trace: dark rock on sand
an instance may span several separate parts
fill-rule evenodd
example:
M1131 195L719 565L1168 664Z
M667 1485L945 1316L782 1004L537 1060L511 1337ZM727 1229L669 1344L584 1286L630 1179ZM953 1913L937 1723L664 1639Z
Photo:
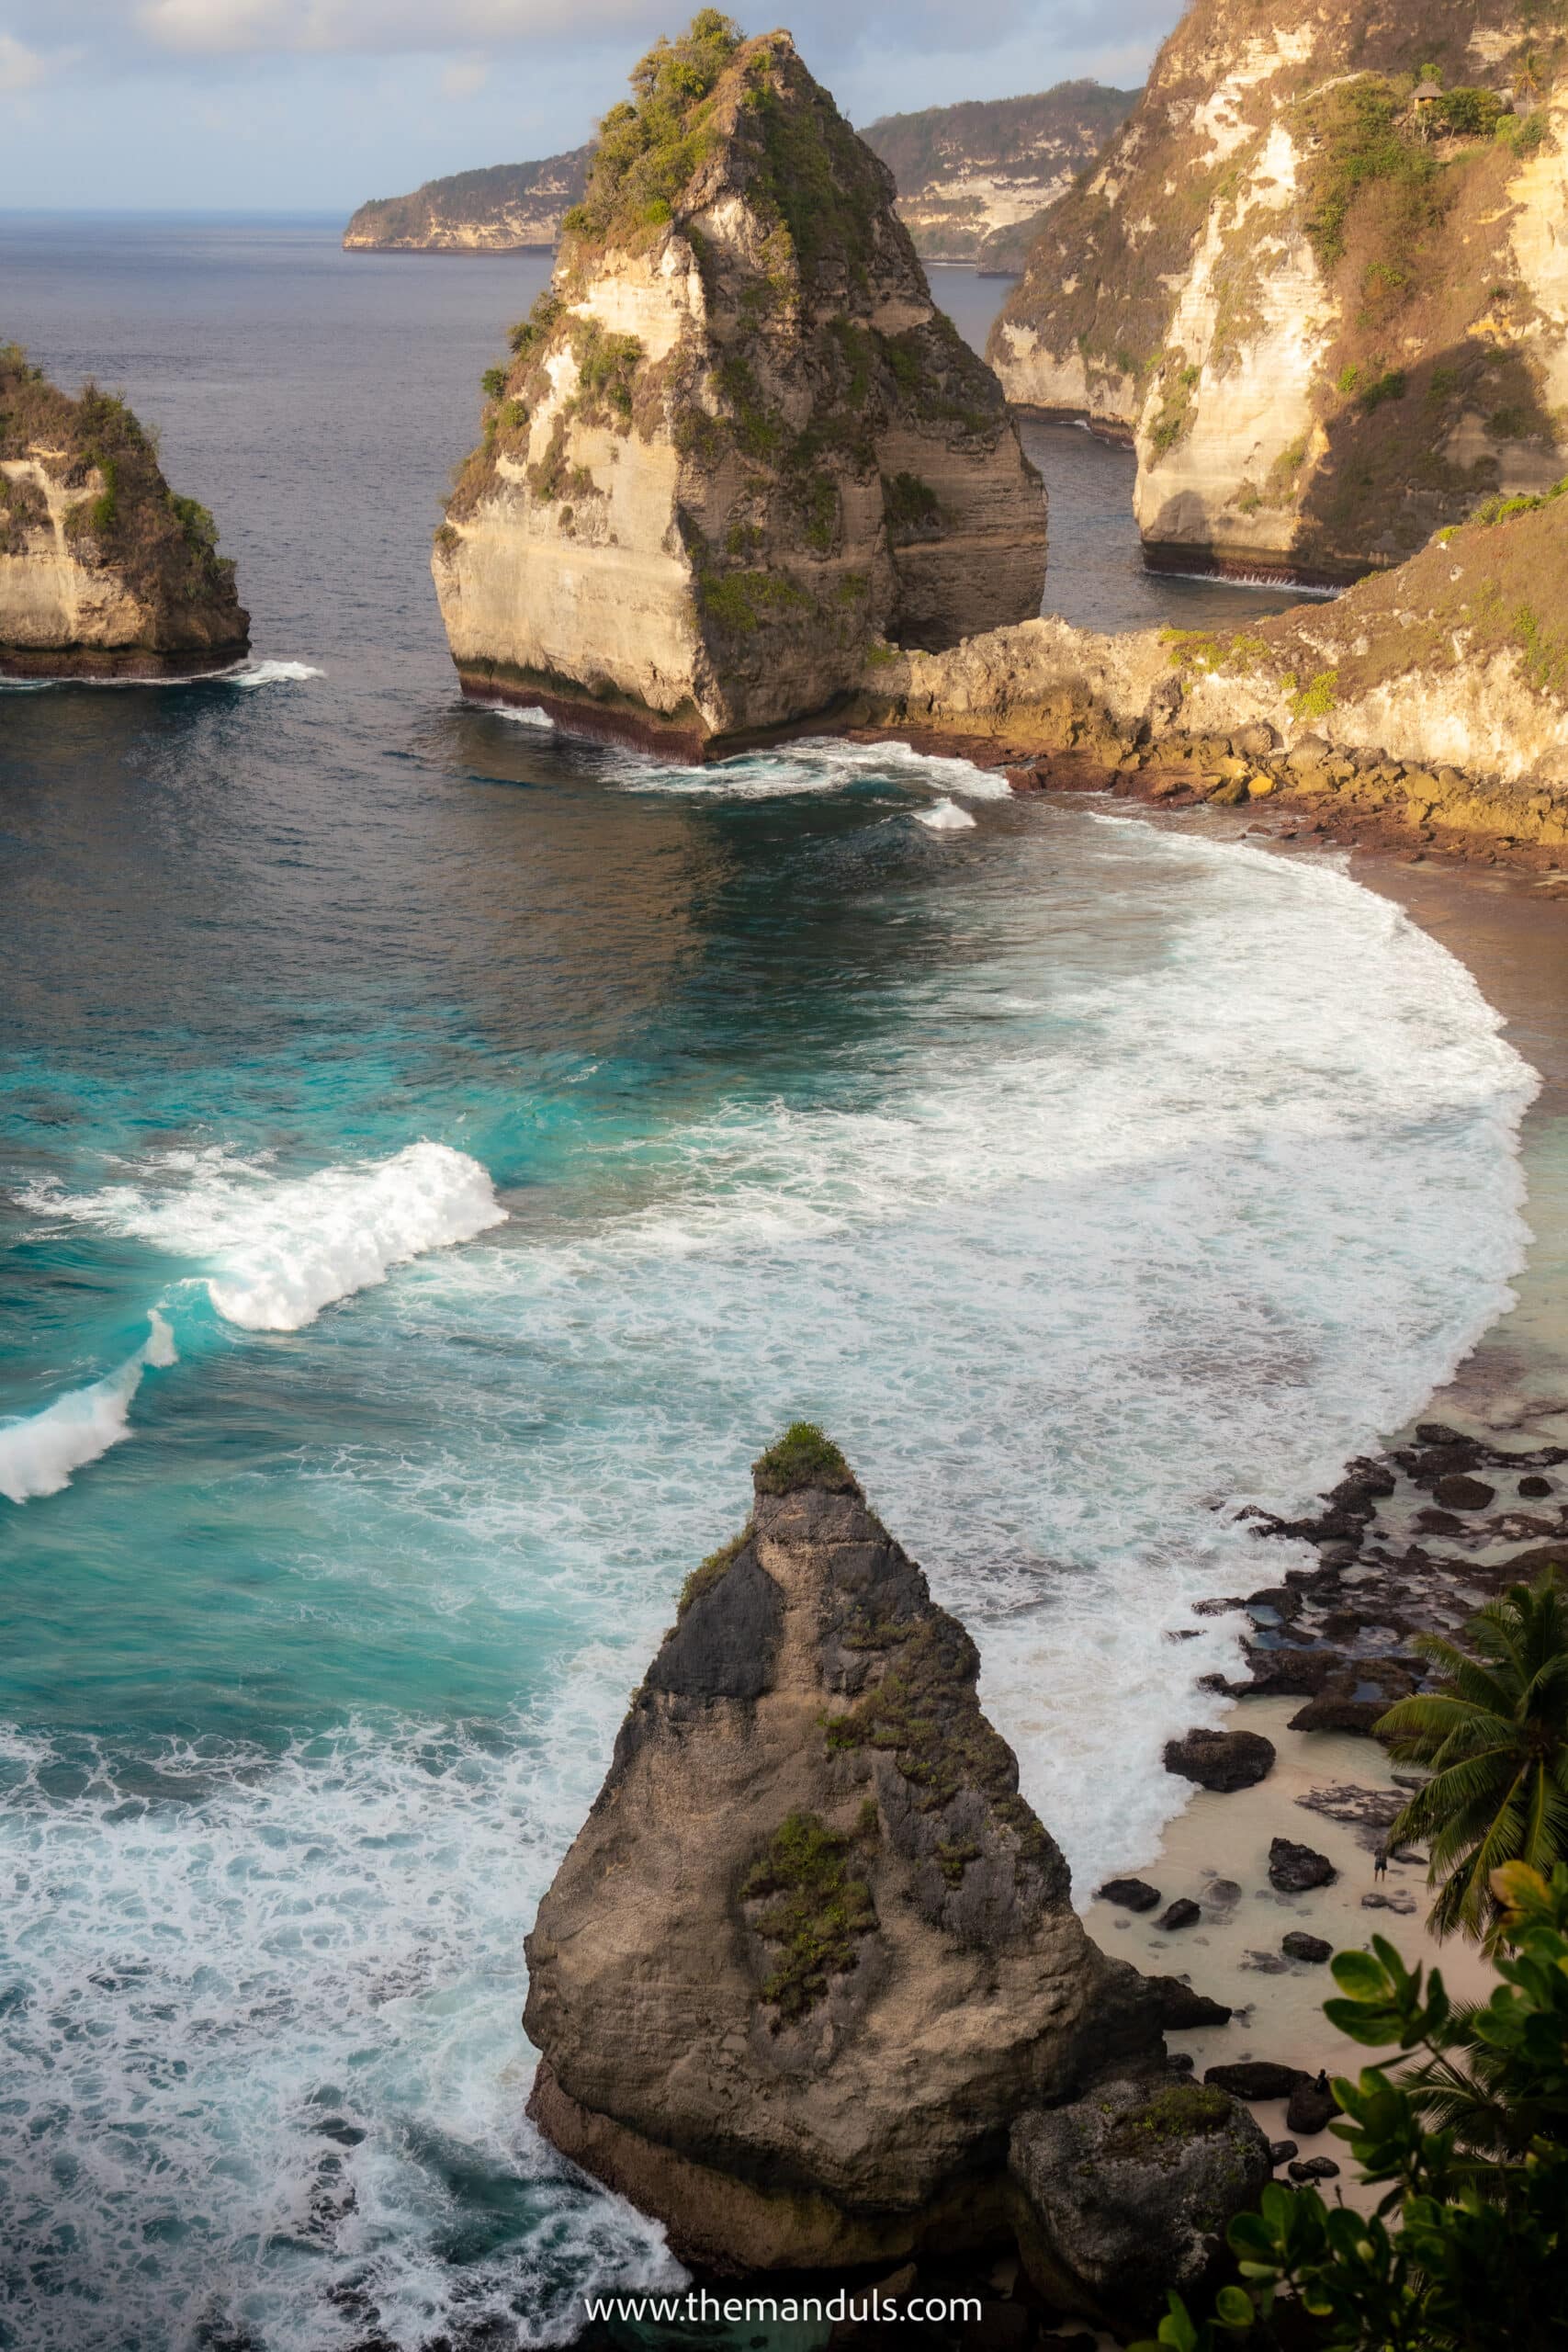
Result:
M1288 2098L1299 2085L1314 2080L1301 2069L1272 2062L1253 2060L1237 2062L1209 2067L1203 2076L1204 2085L1215 2086L1236 2098L1248 2100Z
M1164 2031L1190 2030L1229 2023L1233 2014L1232 2008L1199 1993L1179 1977L1159 1977L1146 1980L1160 2026Z
M1266 1777L1277 1758L1274 1745L1261 1735L1243 1730L1230 1731L1193 1727L1181 1739L1168 1742L1163 1754L1167 1772L1189 1779L1209 1791L1227 1793L1256 1784Z
M1272 2164L1276 2166L1297 2156L1299 2153L1298 2143L1292 2139L1282 2139L1270 2143L1270 2155Z
M1538 1475L1531 1474L1520 1478L1518 1487L1521 1497L1535 1498L1549 1497L1554 1491L1551 1481Z
M1309 1963L1324 1963L1331 1958L1333 1948L1328 1940L1298 1930L1282 1938L1281 1950L1290 1958Z
M1267 2139L1248 2112L1216 2086L1167 2081L1104 2083L1088 2098L1021 2117L1012 2132L1009 2162L1018 2192L1017 2240L1030 2282L1047 2301L1116 2323L1152 2316L1169 2287L1190 2288L1202 2278L1221 2245L1227 2221L1255 2201L1272 2172Z
M1322 2132L1341 2109L1324 2073L1317 2077L1300 2082L1291 2093L1285 2117L1287 2131L1303 2136L1314 2136Z
M1190 1898L1179 1898L1168 1906L1156 1924L1164 1930L1177 1930L1197 1923L1201 1916L1200 1905Z
M1098 1891L1098 1898L1137 1913L1145 1913L1158 1906L1162 1899L1160 1891L1134 1877L1114 1879L1102 1884Z
M1302 2184L1337 2177L1341 2168L1336 2161L1325 2156L1317 2156L1291 2163L1288 2166L1289 2177Z
M1472 1512L1486 1509L1496 1499L1495 1488L1474 1477L1461 1474L1439 1477L1432 1491L1436 1504L1447 1511Z
M1268 1874L1271 1885L1280 1893L1302 1893L1334 1883L1339 1873L1327 1857L1306 1846L1276 1837L1270 1843Z

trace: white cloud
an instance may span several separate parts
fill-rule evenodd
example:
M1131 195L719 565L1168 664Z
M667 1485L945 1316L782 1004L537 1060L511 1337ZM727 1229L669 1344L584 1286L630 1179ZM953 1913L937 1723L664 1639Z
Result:
M44 80L51 70L51 61L39 51L30 49L8 33L0 32L0 96L15 96L35 87Z

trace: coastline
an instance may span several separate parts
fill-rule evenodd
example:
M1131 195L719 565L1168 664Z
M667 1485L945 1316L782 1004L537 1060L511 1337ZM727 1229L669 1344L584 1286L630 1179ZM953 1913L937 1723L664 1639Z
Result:
M1496 1979L1472 1946L1430 1934L1426 1868L1391 1858L1385 1881L1372 1876L1383 1823L1402 1796L1387 1750L1362 1731L1291 1728L1303 1702L1296 1691L1230 1690L1224 1727L1262 1734L1276 1746L1276 1763L1263 1781L1227 1794L1197 1788L1135 1873L1159 1888L1161 1907L1140 1916L1095 1897L1083 1914L1097 1942L1151 1973L1177 1973L1235 2012L1229 2024L1167 2033L1170 2048L1191 2058L1195 2071L1249 2059L1355 2075L1369 2058L1325 2020L1321 2004L1336 1991L1328 1967L1282 1954L1281 1936L1300 1929L1345 1950L1385 1935L1407 1960L1438 1966L1455 1997L1483 2000ZM1551 1479L1559 1496L1506 1532L1495 1518L1437 1535L1412 1521L1438 1519L1397 1467L1438 1424L1505 1454L1568 1446L1568 914L1529 875L1359 849L1348 860L1353 878L1399 907L1464 965L1542 1083L1520 1130L1531 1246L1513 1285L1516 1298L1405 1429L1386 1433L1382 1457L1401 1485L1348 1561L1348 1544L1322 1544L1323 1568L1294 1573L1331 1600L1396 1601L1398 1634L1462 1623L1478 1590L1506 1580L1510 1558L1550 1544L1552 1521L1568 1535L1568 1475ZM1342 2143L1331 2132L1286 2132L1283 2098L1250 2103L1270 2140L1295 2139L1301 2159L1328 2155L1346 2168L1324 2191L1365 2205ZM1277 1894L1267 1879L1269 1841L1277 1837L1309 1845L1335 1864L1336 1881L1303 1894ZM1225 832L1294 855L1287 812L1238 812ZM1200 1904L1201 1919L1175 1932L1156 1925L1164 1906L1184 1896ZM1248 1628L1259 1645L1290 1639L1266 1605ZM1258 1587L1276 1586L1280 1570L1259 1539ZM1253 1651L1266 1678L1267 1651Z

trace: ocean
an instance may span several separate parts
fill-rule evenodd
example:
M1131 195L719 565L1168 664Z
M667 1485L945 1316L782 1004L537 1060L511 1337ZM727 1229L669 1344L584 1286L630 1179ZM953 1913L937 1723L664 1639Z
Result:
M1145 1859L1180 1791L1159 1769L1162 1741L1215 1709L1195 1682L1231 1657L1192 1601L1267 1582L1241 1510L1293 1510L1424 1400L1505 1305L1526 1245L1517 1129L1536 1082L1462 967L1332 858L1291 860L1087 801L1019 801L966 763L820 741L688 771L460 702L426 571L445 478L475 430L479 377L544 278L539 261L343 256L326 223L9 219L0 222L0 327L68 385L93 372L161 427L166 471L214 509L253 616L254 662L225 682L0 694L0 1215L7 1253L0 1385L0 2345L23 2352L339 2352L566 2343L582 2291L675 2279L658 2230L564 2166L525 2123L523 1933L603 1774L617 1722L688 1569L745 1519L750 1460L794 1417L820 1419L983 1652L983 1693L1086 1899L1104 1875ZM1242 588L1144 579L1126 512L1132 459L1067 428L1029 428L1054 498L1048 606L1102 627L1267 609ZM1001 286L938 274L969 332Z

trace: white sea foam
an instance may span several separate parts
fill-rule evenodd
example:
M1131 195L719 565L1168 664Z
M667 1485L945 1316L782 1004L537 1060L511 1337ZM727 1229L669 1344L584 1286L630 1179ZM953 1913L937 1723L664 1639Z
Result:
M867 745L827 737L797 739L771 749L746 752L703 766L679 766L635 752L617 753L617 783L628 792L696 797L722 800L816 796L839 792L852 785L886 781L908 788L976 799L1009 799L1012 795L1004 776L964 759L922 753L897 741Z
M976 820L971 813L962 808L952 799L943 797L930 809L916 812L916 821L932 831L964 831L976 828Z
M557 723L549 712L536 706L520 706L500 701L490 701L481 699L479 705L492 715L513 723L554 731Z
M221 674L224 683L245 688L251 688L272 684L300 683L326 675L321 668L297 661L272 659L247 661Z
M369 2336L416 2352L437 2336L528 2346L570 2343L581 2293L682 2283L659 2226L576 2177L525 2120L530 2057L517 2028L522 1942L579 1799L525 1715L473 1742L434 1723L353 1724L273 1758L238 1744L163 1742L132 1757L104 1743L0 1733L1 1979L8 1998L0 2023L9 2126L0 2143L0 2207L21 2289L16 2340L30 2352L91 2352L240 2338L273 2352L341 2352ZM449 2249L475 2183L512 2226L455 2262Z
M389 1269L430 1251L467 1241L505 1219L490 1177L479 1162L447 1146L423 1139L387 1159L324 1169L306 1178L289 1179L222 1150L164 1153L136 1181L74 1196L51 1188L24 1194L28 1205L48 1216L147 1240L178 1258L211 1261L202 1276L213 1306L228 1322L249 1330L292 1331L310 1324L324 1307L385 1281Z
M148 1340L112 1372L95 1382L68 1392L34 1415L0 1425L0 1493L16 1505L60 1492L69 1485L74 1473L130 1434L130 1411L147 1367L165 1368L178 1360L169 1323L157 1310L151 1311Z

